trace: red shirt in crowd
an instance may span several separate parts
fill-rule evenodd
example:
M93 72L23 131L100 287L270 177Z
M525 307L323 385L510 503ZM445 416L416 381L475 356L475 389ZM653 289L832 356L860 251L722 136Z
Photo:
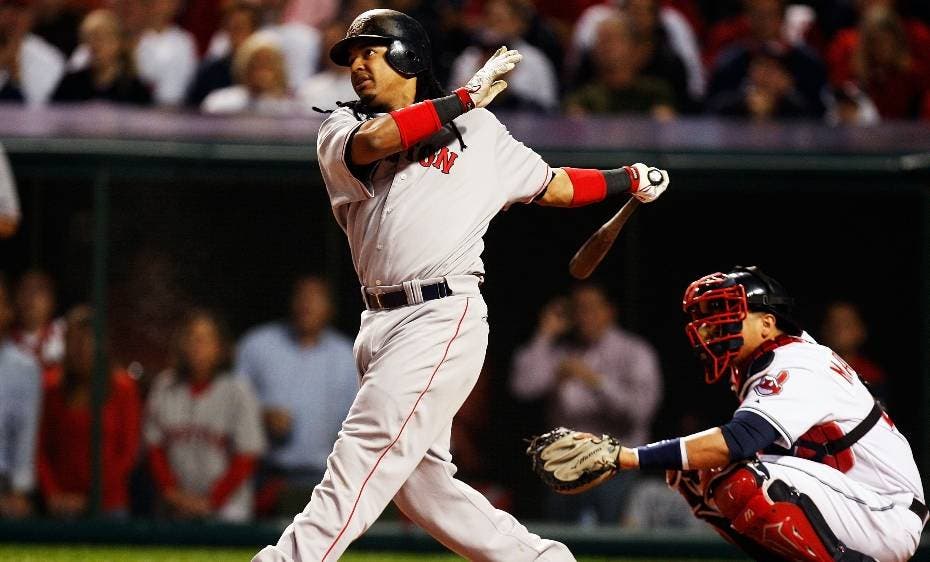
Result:
M893 74L887 74L880 80L876 80L869 84L861 84L855 72L853 63L859 40L859 31L855 27L838 32L829 46L826 57L828 65L830 83L837 87L841 87L848 82L858 83L875 104L882 118L913 118L915 114L926 113L928 109L922 108L921 103L930 103L925 97L927 90L930 85L930 28L917 20L909 20L904 23L912 60L908 67Z
M46 380L51 382L45 393L39 439L38 472L40 488L45 497L64 492L90 494L92 482L91 433L92 418L90 405L73 406L69 404L59 373L50 375ZM108 395L103 409L102 482L102 506L105 511L116 511L128 508L129 476L135 462L139 443L141 407L135 383L124 371L115 371L112 376Z

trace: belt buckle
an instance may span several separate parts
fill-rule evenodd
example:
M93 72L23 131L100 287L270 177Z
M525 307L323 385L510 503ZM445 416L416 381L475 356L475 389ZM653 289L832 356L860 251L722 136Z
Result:
M382 303L380 298L382 293L381 289L376 289L375 292L369 294L370 297L374 297L374 301L377 309L382 310L384 309L384 305Z

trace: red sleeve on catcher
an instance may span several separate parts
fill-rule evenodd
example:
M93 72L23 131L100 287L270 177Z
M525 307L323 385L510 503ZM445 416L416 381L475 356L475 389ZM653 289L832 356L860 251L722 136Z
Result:
M563 169L570 178L573 188L573 193L570 207L578 207L602 201L607 196L607 183L604 175L600 170L592 169L582 169L563 167Z
M233 457L227 470L223 477L215 483L210 493L210 499L211 505L214 509L218 509L224 505L230 494L234 492L254 471L256 458L254 455L238 454Z

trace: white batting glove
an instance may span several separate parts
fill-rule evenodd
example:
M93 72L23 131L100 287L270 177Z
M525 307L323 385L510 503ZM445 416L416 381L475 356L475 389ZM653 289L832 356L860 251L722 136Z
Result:
M650 167L641 163L638 163L625 167L630 176L631 182L630 192L632 196L644 203L649 203L655 201L667 188L670 182L668 172L654 167Z
M500 93L507 88L507 82L497 79L510 71L522 60L522 56L517 50L508 50L506 46L502 46L494 53L480 70L466 83L465 88L474 102L476 107L485 107Z

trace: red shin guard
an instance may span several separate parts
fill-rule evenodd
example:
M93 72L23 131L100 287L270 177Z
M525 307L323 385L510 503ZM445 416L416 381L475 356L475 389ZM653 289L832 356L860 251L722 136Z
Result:
M754 472L747 468L741 468L726 476L714 486L713 497L717 507L731 523L733 530L759 544L766 550L790 560L819 561L834 561L834 556L830 552L836 548L830 548L825 544L802 505L791 501L773 501L762 488L763 480ZM783 483L775 481L772 485Z

